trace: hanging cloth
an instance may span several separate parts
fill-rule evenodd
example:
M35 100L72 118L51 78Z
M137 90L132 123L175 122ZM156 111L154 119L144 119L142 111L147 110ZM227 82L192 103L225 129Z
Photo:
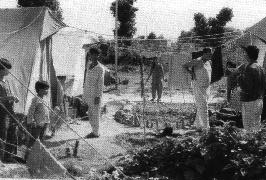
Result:
M217 47L214 52L212 56L212 61L211 65L212 69L211 80L211 84L220 80L221 80L221 79L224 75L223 62L222 53L222 49L221 47Z

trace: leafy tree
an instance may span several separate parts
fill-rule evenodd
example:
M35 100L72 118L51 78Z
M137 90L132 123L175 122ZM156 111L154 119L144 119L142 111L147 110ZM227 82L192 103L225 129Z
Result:
M160 34L157 38L158 39L165 39L163 35L164 34Z
M50 8L51 12L52 10L54 14L55 14L58 19L62 21L63 19L62 13L62 9L60 7L59 1L57 0L18 0L17 3L18 3L18 7L39 7L44 6Z
M145 36L143 35L136 37L139 39L145 39Z
M135 33L136 33L136 29L135 24L136 24L135 19L136 15L136 11L139 9L133 6L135 1L137 0L118 0L118 22L119 20L118 36L121 37L132 38ZM115 17L116 13L116 1L114 1L111 5L110 10L114 17Z
M155 33L153 32L149 33L149 35L147 37L147 39L156 39L157 38Z
M233 17L233 13L232 9L228 8L222 8L219 13L215 17L211 17L208 19L201 13L195 13L194 15L194 19L195 25L193 29L189 31L182 31L179 37L181 38L195 36L204 36L200 38L195 38L193 42L200 43L204 45L213 46L214 46L218 45L224 41L224 39L225 35L218 35L216 34L221 34L228 31L225 26ZM207 35L215 35L215 39L211 39L206 36ZM183 42L191 42L191 39L187 38L189 39L182 41Z
M233 13L232 9L228 8L225 8L221 9L219 13L216 17L216 18L218 21L220 26L224 27L225 26L227 22L231 21L231 20L233 17Z
M201 36L205 35L209 33L209 25L207 20L205 16L201 13L197 13L195 14L194 15L194 20L195 24L194 31L197 36Z
M185 30L181 31L179 38L180 38L179 42L191 42L191 38L193 34L193 30L185 31L183 31Z

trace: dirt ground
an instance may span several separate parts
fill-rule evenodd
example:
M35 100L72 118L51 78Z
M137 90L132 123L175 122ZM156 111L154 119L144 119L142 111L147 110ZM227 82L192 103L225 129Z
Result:
M103 114L100 123L100 137L93 139L86 139L86 142L83 140L75 133L65 126L60 129L53 138L46 141L45 144L47 147L61 163L75 165L82 171L83 175L90 174L93 169L101 171L108 170L116 160L126 154L126 149L118 145L115 141L115 136L125 133L142 133L144 128L138 127L130 127L120 124L113 120L113 117L116 111L122 107L142 101L140 94L140 77L137 71L133 73L119 73L121 80L129 79L129 85L120 85L118 90L105 93L103 97L103 105L106 105L107 109L106 114ZM190 90L186 91L180 91L176 90L170 93L166 87L162 98L162 102L167 103L194 103L193 96ZM17 168L12 168L11 165L3 164L4 168L0 168L0 177L29 177L26 170L26 167L22 165L12 165ZM71 128L77 132L81 137L85 137L89 133L91 128L88 121L82 121L78 120L70 124ZM210 99L210 103L218 103L224 101L224 97L217 96L217 89L222 89L225 87L223 82L218 85L214 85L212 88L212 94ZM79 142L78 157L66 157L66 148L70 149L71 153L77 139ZM150 82L145 85L146 99L150 100ZM6 176L6 172L18 171L17 169L21 170L20 175L11 176ZM165 88L167 85L165 82Z

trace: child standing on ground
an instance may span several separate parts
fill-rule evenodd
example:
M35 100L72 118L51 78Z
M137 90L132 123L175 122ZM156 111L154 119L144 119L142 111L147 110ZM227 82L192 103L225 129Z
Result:
M43 141L44 134L49 123L50 123L49 116L49 111L46 105L44 104L43 97L47 95L48 94L49 84L45 81L37 81L35 85L35 89L37 93L37 97L33 97L28 113L27 122L30 128L31 134L34 138L30 137L30 139L28 145L29 149L34 144L35 140L39 138L41 142L42 141Z
M8 70L12 68L12 66L10 62L6 59L2 58L0 58L0 110L0 140L1 138L0 147L1 151L0 152L0 157L1 161L8 162L13 162L15 161L11 155L10 153L15 154L17 153L17 124L14 119L10 116L10 114L14 115L13 104L19 102L18 98L12 95L8 81L4 78L9 74Z

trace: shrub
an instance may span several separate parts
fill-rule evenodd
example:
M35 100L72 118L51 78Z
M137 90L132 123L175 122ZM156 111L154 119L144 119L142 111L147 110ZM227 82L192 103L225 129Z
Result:
M208 133L194 134L180 139L170 138L163 139L162 142L158 143L153 147L145 148L133 154L131 161L122 162L122 165L126 174L130 176L136 176L147 175L152 178L161 177L171 179L186 180L190 180L194 179L199 180L251 180L261 180L266 178L266 149L265 132L261 132L257 134L246 134L231 126L228 126L224 128L213 128Z

